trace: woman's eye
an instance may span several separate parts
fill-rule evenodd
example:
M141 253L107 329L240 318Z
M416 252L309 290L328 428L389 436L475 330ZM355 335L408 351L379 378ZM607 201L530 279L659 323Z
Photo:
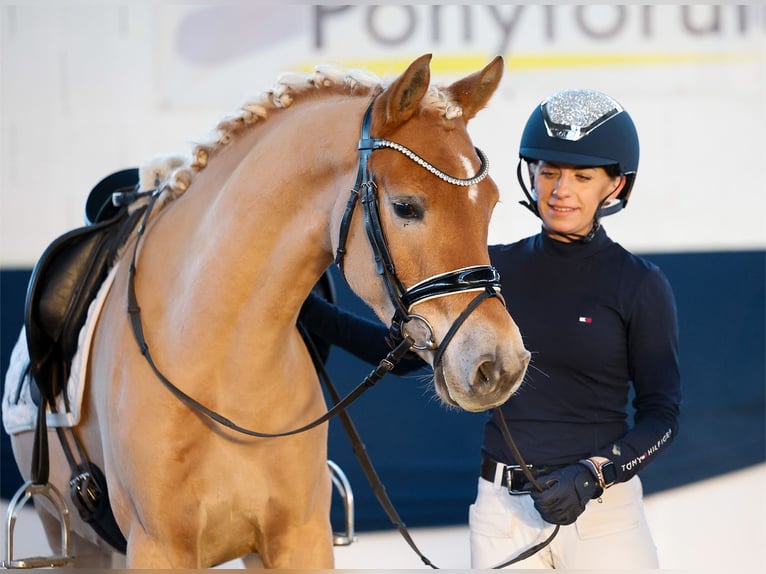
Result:
M410 203L402 202L394 202L393 205L394 211L397 216L404 219L418 219L422 218L422 213L420 209L415 205Z

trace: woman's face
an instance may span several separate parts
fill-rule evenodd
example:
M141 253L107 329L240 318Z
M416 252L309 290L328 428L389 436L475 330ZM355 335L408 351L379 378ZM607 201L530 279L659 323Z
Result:
M582 167L541 161L530 165L530 169L534 184L538 208L546 233L556 239L568 242L573 240L571 236L584 236L589 233L593 225L594 216L601 202L608 198L615 198L626 182L622 176L610 177L603 167Z

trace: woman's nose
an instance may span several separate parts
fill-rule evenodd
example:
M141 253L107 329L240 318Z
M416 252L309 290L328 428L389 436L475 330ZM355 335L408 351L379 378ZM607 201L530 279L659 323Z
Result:
M552 194L558 198L565 197L569 195L569 189L567 184L560 179L554 184Z
M569 195L570 179L565 173L561 173L554 183L553 188L553 195L560 197L564 197Z

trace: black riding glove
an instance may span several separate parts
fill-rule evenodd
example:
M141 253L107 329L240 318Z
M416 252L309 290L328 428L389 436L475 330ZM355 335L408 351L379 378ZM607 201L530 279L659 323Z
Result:
M532 491L531 495L534 501L534 505L544 520L552 524L567 525L574 523L578 516L583 512L588 501L599 493L600 487L589 469L582 464L577 463L562 468L537 479L543 488L543 492Z

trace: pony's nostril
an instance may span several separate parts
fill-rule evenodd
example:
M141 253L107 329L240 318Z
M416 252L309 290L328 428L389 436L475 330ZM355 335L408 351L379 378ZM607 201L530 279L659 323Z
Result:
M518 387L525 374L530 358L530 354L526 353L515 369L509 370L503 367L495 361L483 361L476 370L470 384L471 392L477 395L488 395L509 388L515 391Z
M476 392L483 392L487 390L490 390L496 386L497 378L497 372L496 365L494 362L484 361L477 369L471 383L471 388Z

